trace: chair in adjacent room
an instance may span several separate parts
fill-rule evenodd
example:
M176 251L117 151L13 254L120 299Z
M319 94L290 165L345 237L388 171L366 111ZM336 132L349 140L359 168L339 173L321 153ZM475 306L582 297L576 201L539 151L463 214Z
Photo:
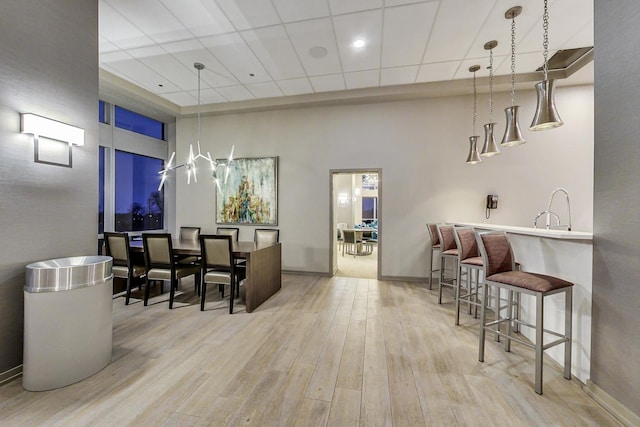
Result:
M454 235L454 226L450 225L437 225L438 234L440 245L440 263L438 304L442 304L443 287L450 287L456 290L458 278L458 250ZM446 271L447 261L451 261L453 264L451 267L451 277L447 278L446 275Z
M343 245L344 237L343 233L343 229L347 228L347 223L337 223L337 237L338 249L339 251L342 245Z
M362 245L362 239L358 239L356 231L352 230L348 230L344 229L343 232L344 239L343 244L342 256L344 256L345 250L349 254L356 256L358 252L358 245Z
M218 227L216 231L216 234L221 235L227 235L231 236L233 241L237 243L239 236L239 228L235 227Z
M129 238L128 233L104 232L104 239L106 255L113 257L113 263L112 272L114 277L126 279L126 288L125 305L129 305L132 285L135 279L141 280L146 273L146 269L144 265L135 265L130 255Z
M200 310L204 311L206 296L207 284L218 284L221 293L224 298L224 285L230 285L230 294L229 313L233 314L233 304L235 296L235 290L238 279L236 268L233 257L232 242L232 237L229 235L200 235L200 242L202 257L201 266L202 270L201 272L203 279L202 284Z
M476 232L475 235L484 265L484 281L481 314L481 324L479 344L479 361L484 362L485 335L487 331L493 332L498 337L506 338L504 344L505 351L510 351L511 340L535 349L535 392L541 395L543 390L543 358L544 350L564 343L564 370L563 375L566 380L571 378L572 313L572 291L574 284L565 280L544 274L524 272L517 269L510 243L505 232ZM544 307L545 297L564 293L564 312L565 319L564 332L560 333L544 329ZM535 298L535 324L530 324L518 319L514 309L514 294L525 294ZM489 306L488 289L492 286L508 292L506 318L498 308L495 320L487 321L487 313ZM534 343L520 338L514 335L514 324L535 329ZM550 342L544 340L545 333L558 338ZM501 324L506 325L506 332L500 329Z
M169 234L143 233L142 237L145 257L146 271L147 269L144 303L145 307L148 303L150 284L151 281L168 281L170 284L170 289L169 308L172 309L174 300L175 292L178 286L179 279L193 275L196 284L200 282L200 266L193 264L179 264L173 255L172 236Z
M279 242L279 229L255 229L254 234L254 241L257 245L262 246L267 246L275 244Z
M480 278L480 274L483 269L483 260L479 253L478 247L473 227L456 227L454 230L454 236L459 254L458 270L457 274L459 279L456 284L456 304L455 325L459 325L460 311L460 306L462 302L467 304L469 315L474 309L474 317L477 317L477 310L480 305L478 294L479 290L482 285ZM464 282L464 290L462 285Z
M429 251L430 255L429 260L429 290L433 289L432 288L433 272L439 272L439 268L433 269L433 262L435 252L440 252L440 241L437 229L437 224L433 223L428 223L426 224L430 239L430 246Z

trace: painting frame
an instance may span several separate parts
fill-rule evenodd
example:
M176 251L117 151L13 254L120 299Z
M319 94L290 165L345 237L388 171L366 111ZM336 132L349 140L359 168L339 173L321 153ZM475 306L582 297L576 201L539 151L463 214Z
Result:
M240 158L234 159L232 165L227 174L226 168L221 168L216 200L216 223L228 225L263 226L278 226L278 156L273 157L262 157ZM222 159L217 161L224 164L227 159Z

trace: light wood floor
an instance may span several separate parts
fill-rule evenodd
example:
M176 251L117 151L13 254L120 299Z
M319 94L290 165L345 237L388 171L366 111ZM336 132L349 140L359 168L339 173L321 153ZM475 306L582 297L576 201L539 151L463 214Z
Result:
M545 364L544 396L534 394L532 351L515 344L511 353L505 353L497 343L489 340L484 364L477 361L477 321L465 314L459 327L453 326L453 306L436 304L436 292L417 284L336 277L284 275L282 290L251 315L242 311L230 316L224 302L212 301L208 312L200 312L190 286L185 283L181 307L170 311L166 300L145 308L140 302L126 307L121 297L114 300L114 350L112 363L102 371L77 384L49 392L25 392L17 380L0 388L0 426L189 426L193 425L322 426L459 426L618 426L614 419L583 393L578 380L564 381L560 368L551 361Z

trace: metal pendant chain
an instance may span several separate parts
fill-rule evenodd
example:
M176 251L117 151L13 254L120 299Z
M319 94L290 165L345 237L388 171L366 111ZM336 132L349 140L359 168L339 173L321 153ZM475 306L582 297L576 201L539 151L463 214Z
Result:
M490 71L489 80L489 123L492 123L492 110L493 104L492 100L493 90L493 52L491 47L490 52L490 58L489 73Z
M544 63L543 68L544 76L544 80L548 80L548 49L549 45L548 38L549 20L547 0L544 0L543 26L543 51Z
M477 109L477 99L476 78L476 73L474 70L473 75L473 131L472 135L476 135L476 129Z
M511 28L511 105L514 106L515 104L515 19L512 19Z

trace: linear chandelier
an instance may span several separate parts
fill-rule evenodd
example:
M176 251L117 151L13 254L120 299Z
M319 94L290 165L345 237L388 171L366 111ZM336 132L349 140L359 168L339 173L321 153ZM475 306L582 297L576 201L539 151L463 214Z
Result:
M201 81L201 72L206 66L201 63L197 62L193 64L197 71L198 77L198 93L197 116L197 154L194 153L193 143L189 147L189 154L186 162L174 165L173 162L175 158L175 150L171 155L166 167L158 173L161 175L161 181L157 190L161 190L170 171L184 167L187 173L187 184L190 184L192 175L194 180L197 184L197 163L198 159L203 159L210 164L211 177L215 182L219 192L221 191L218 173L218 168L223 168L225 172L224 182L226 183L230 170L234 163L233 157L234 153L235 145L233 145L229 156L226 161L220 161L213 159L210 153L203 154L201 150L200 141L200 129Z

